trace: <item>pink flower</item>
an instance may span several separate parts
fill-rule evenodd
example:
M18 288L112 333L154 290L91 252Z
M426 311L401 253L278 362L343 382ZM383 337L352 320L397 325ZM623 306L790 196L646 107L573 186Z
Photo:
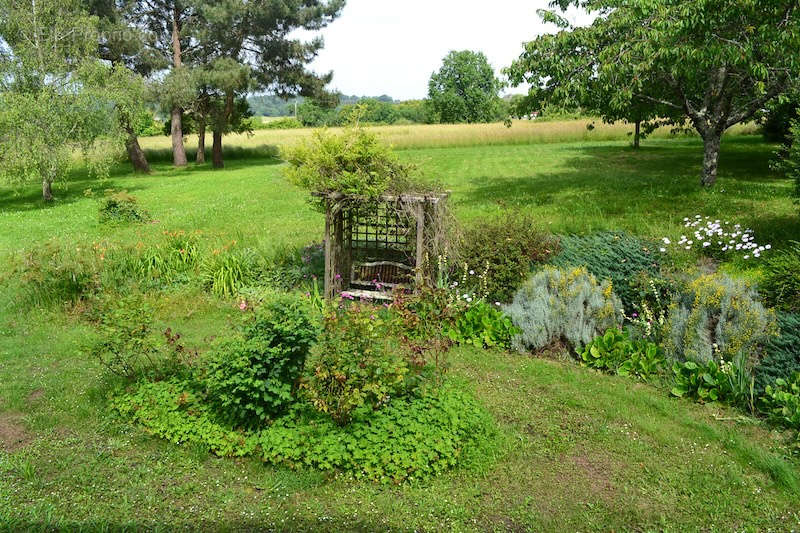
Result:
M245 311L248 309L248 305L246 301L247 300L242 300L239 304L239 309L244 312Z

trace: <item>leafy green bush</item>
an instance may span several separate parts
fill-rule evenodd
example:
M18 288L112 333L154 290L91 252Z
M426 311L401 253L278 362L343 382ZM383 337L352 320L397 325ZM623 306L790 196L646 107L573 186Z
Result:
M480 219L466 228L462 244L459 251L459 258L461 262L478 271L485 272L487 276L484 297L491 302L509 302L516 291L530 273L532 263L545 262L552 254L557 253L559 244L557 239L537 229L538 225L528 216L519 215Z
M318 411L329 414L334 421L341 425L348 424L356 410L375 410L386 404L392 398L406 394L411 386L408 356L402 346L388 338L390 327L382 315L374 308L366 304L354 303L348 306L340 306L328 311L324 319L324 330L307 361L305 374L302 383L305 396Z
M280 419L268 430L262 432L258 439L265 462L294 466L305 465L324 470L340 470L357 477L386 483L428 479L454 467L484 463L493 454L497 433L490 415L467 393L449 385L438 391L421 397L391 399L386 407L366 417L354 419L347 427L340 427L327 418L311 413Z
M101 223L105 223L114 224L131 222L136 223L148 222L150 218L149 214L138 205L136 198L125 191L122 191L108 195L99 207L99 218Z
M547 267L542 271L532 276L519 290L515 296L512 304L504 307L505 312L511 317L512 323L523 332L513 338L513 345L520 350L537 350L562 342L577 351L607 330L618 326L621 318L621 303L614 293L610 281L599 282L584 268L564 270Z
M643 340L631 340L629 336L617 329L610 329L602 336L598 337L585 347L581 357L585 366L625 376L633 376L643 380L648 381L659 374L664 365L665 359L660 348L654 343Z
M688 397L696 401L703 402L711 401L713 402L725 400L729 395L730 390L728 376L716 362L712 360L705 364L699 364L693 361L680 362L676 361L673 364L673 371L675 378L675 384L671 391L672 395L679 397Z
M236 294L257 276L259 269L259 258L251 249L224 249L214 251L211 255L205 258L200 267L200 278L203 286L213 294L220 297L230 297Z
M774 169L782 173L788 178L794 180L795 184L794 194L796 202L800 203L800 121L796 120L791 123L789 137L785 145L778 153L778 159L773 166Z
M289 290L298 288L311 281L324 278L324 248L322 244L314 243L299 249L295 248L280 248L272 256L265 267L259 280L271 286Z
M790 381L780 378L772 385L766 387L764 396L761 399L761 406L763 411L771 421L789 428L800 430L800 373L796 373Z
M767 341L776 333L775 316L760 303L756 291L747 282L731 279L723 274L703 276L693 281L671 306L665 334L667 356L678 361L694 361L704 364L720 358L730 361L742 353L749 355L747 370L751 369L757 362Z
M565 236L560 239L561 252L550 261L552 265L563 268L584 267L599 280L611 280L614 292L621 300L628 313L635 312L640 301L640 296L631 284L641 272L645 272L654 275L659 272L660 266L655 245L625 233L615 232L604 232L586 236Z
M283 117L272 120L264 120L260 117L251 117L247 122L251 130L272 130L295 129L302 128L303 124L293 117Z
M219 422L207 403L203 401L204 394L198 391L198 384L190 381L173 380L140 384L133 393L119 395L112 400L112 407L125 417L144 426L151 433L176 444L188 443L204 446L219 456L244 456L253 454L257 445L255 437L245 433L234 431Z
M778 317L779 335L770 339L766 346L766 355L754 369L756 391L759 395L763 393L766 387L779 379L790 380L794 374L800 372L800 314L779 313Z
M116 375L130 380L158 376L165 373L164 362L161 357L163 344L159 343L153 334L153 309L137 296L128 296L123 298L108 299L100 313L98 323L99 338L92 348L94 354L103 366Z
M275 297L260 307L247 319L238 338L225 342L215 350L208 363L204 379L210 400L222 419L240 427L256 427L264 424L286 410L294 400L294 389L303 369L307 355L316 338L317 332L307 305L289 294Z
M323 130L315 131L311 139L286 149L283 155L288 164L286 174L290 181L299 186L314 192L327 193L336 192L374 198L386 192L406 192L417 184L412 184L411 176L412 170L410 166L401 162L388 145L381 142L376 134L357 127L350 127L338 134Z
M764 278L759 287L759 291L764 298L766 304L787 312L800 312L800 242L793 242L790 247L777 253L766 262L764 268Z
M496 306L481 301L471 305L456 319L455 324L448 329L448 337L457 344L469 344L479 347L493 348L491 347L510 348L512 337L521 332L513 324L510 318L506 315Z

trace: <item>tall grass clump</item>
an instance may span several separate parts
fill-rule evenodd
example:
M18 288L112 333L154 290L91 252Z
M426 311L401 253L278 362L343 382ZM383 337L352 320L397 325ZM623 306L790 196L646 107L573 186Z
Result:
M619 327L621 319L621 302L615 294L609 281L600 282L583 267L567 270L547 267L526 281L516 294L512 303L503 308L521 332L513 338L513 346L521 351L542 349L553 345L564 344L577 351L610 328Z
M200 268L200 279L204 288L219 297L230 297L235 295L252 282L257 279L260 269L260 257L250 248L238 249L226 248L221 250L215 250L202 261Z

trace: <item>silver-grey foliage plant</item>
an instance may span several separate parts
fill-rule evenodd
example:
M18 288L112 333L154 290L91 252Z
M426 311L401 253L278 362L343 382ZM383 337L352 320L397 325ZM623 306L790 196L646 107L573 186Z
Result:
M513 338L513 346L519 351L538 350L562 342L579 351L594 338L604 333L607 329L619 326L622 316L622 305L620 299L615 295L610 281L599 282L584 268L562 270L549 267L530 278L517 292L512 303L503 309L510 316L515 326L523 331Z

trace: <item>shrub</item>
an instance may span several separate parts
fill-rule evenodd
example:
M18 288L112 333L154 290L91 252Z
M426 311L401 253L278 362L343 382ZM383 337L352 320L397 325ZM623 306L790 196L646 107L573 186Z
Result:
M724 275L707 275L694 280L671 306L665 334L667 356L678 361L693 361L705 364L720 358L731 361L741 353L748 354L747 370L751 370L758 360L764 345L776 331L774 313L765 309L759 301L756 291L746 282L732 279Z
M581 355L584 365L593 368L625 376L633 376L646 381L651 379L660 373L665 361L662 350L654 343L643 340L632 340L620 330L611 329L587 345Z
M469 466L485 463L493 454L498 433L490 416L470 395L450 386L435 392L421 397L391 399L386 407L368 417L355 419L345 428L339 427L329 419L310 413L280 419L269 429L262 432L258 440L265 462L292 466L307 465L323 470L340 470L353 476L386 483L428 479L456 466Z
M633 334L642 338L647 339L660 345L663 340L663 331L666 326L670 304L681 290L685 283L669 276L653 275L646 272L640 272L630 283L637 303L633 304L634 311L630 315L625 317Z
M375 410L386 404L392 398L404 395L410 388L408 357L400 345L387 337L390 327L376 309L366 304L354 303L348 306L343 305L327 312L324 321L324 329L307 362L305 375L302 384L305 396L318 411L329 414L336 423L343 425L348 423L356 410Z
M401 162L388 145L383 144L375 134L358 127L351 127L338 134L323 130L315 131L311 139L285 150L284 158L287 162L286 173L289 180L299 186L315 192L325 193L336 192L375 198L386 192L407 192L411 187L411 167Z
M514 324L522 332L514 337L513 344L519 350L544 348L555 343L563 342L577 351L603 332L619 325L621 303L614 293L610 281L599 282L584 268L561 270L548 267L531 277L519 290L512 303L504 308Z
M493 348L491 347L510 348L512 337L521 332L513 324L510 318L506 315L496 306L481 301L471 305L456 319L455 324L448 329L448 337L454 342L460 344L469 344L479 347Z
M587 236L565 236L560 239L561 252L550 261L556 267L567 268L583 266L599 280L611 280L615 293L621 300L627 312L634 312L640 302L637 292L631 283L642 271L654 275L660 271L659 260L655 252L655 245L625 233L613 232L605 232Z
M787 380L780 378L776 380L774 384L766 387L765 393L761 400L761 406L763 411L771 421L780 425L793 429L800 430L800 373L796 373L791 379Z
M130 380L148 377L156 377L168 373L164 367L164 363L161 357L163 345L157 342L153 334L153 309L138 297L130 296L105 302L105 308L100 311L98 328L100 337L91 350L106 369L119 376Z
M203 287L215 295L221 297L230 297L236 294L256 277L259 268L257 255L250 249L227 249L216 250L202 262L200 269L200 276Z
M759 395L763 393L767 385L774 383L778 379L790 380L795 373L800 372L800 315L794 314L778 313L778 323L780 334L770 339L766 346L766 355L754 370L756 391Z
M206 370L205 379L210 400L222 418L237 426L254 427L265 423L285 411L294 400L294 387L303 369L307 355L318 333L306 304L289 295L284 295L273 299L257 309L247 320L238 338L224 343L216 349L210 359Z
M758 288L763 297L766 304L787 312L800 312L800 242L792 242L789 249L781 251L768 260L764 267L764 279Z
M288 290L297 288L313 280L324 278L324 248L322 244L314 243L300 249L292 248L282 248L277 250L268 262L260 278L264 282L269 285Z
M778 152L778 160L773 164L773 168L795 182L794 194L796 202L800 202L800 121L796 120L791 123L790 134L785 146Z
M139 207L136 198L125 191L110 194L102 203L99 209L99 218L101 223L108 223L112 224L125 223L140 223L150 221L150 216L146 211Z
M539 263L547 261L551 255L558 252L558 239L536 229L538 225L530 217L521 215L480 219L467 228L459 252L459 259L466 265L487 274L485 298L491 302L509 302L518 288L530 273L532 263Z

